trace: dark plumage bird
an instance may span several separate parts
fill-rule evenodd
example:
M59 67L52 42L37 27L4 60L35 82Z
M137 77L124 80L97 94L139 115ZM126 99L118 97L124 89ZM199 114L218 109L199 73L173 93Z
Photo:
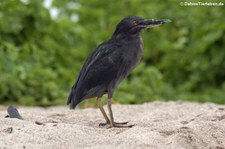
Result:
M113 117L111 106L111 100L114 92L119 83L124 79L139 62L142 56L143 50L143 46L142 39L140 35L140 32L151 27L169 22L169 20L146 20L142 18L134 16L128 16L121 20L117 26L111 38L98 46L92 54L88 57L81 70L78 77L76 82L73 86L69 95L68 99L67 104L69 104L71 109L74 109L82 100L94 97L97 97L97 103L106 121L106 124L110 124L110 127L132 127L123 124L127 124L127 122L122 123L118 123L114 122ZM102 106L101 102L101 98L104 94L108 94L108 101L107 105L109 112L109 119Z

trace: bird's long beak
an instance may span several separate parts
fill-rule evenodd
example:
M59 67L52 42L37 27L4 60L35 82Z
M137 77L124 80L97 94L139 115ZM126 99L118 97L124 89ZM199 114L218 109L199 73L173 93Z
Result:
M168 23L172 21L170 20L155 20L151 19L153 20L144 20L143 22L139 23L147 28L150 28L158 26L162 24Z

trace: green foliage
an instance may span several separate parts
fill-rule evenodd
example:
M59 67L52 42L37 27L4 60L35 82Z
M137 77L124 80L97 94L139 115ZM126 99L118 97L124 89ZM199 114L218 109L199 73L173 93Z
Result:
M27 105L39 105L43 106L59 104L65 104L70 89L74 82L85 59L94 49L99 44L110 37L117 23L124 17L130 15L136 15L145 18L153 18L158 19L162 18L171 19L172 23L155 28L142 34L145 45L143 61L132 73L129 77L122 82L115 93L114 100L123 103L141 103L154 100L180 100L206 102L225 103L224 93L225 89L225 29L224 6L180 6L180 2L171 0L163 2L156 0L150 2L149 0L126 0L102 1L90 0L86 1L80 0L74 1L70 0L60 1L53 0L51 8L47 8L42 4L47 1L35 0L2 0L0 6L0 103L16 103ZM50 10L58 10L58 17L51 16ZM87 104L86 100L83 104Z

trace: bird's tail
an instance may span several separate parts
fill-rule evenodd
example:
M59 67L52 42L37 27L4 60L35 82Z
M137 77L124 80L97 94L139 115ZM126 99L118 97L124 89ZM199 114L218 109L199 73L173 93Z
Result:
M68 105L70 105L70 109L75 109L76 105L80 102L76 99L75 91L75 87L73 86L68 97L67 104Z

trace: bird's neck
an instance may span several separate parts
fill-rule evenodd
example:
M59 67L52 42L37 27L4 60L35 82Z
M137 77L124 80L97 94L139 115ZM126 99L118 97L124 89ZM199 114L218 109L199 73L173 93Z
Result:
M124 34L113 34L112 38L117 40L120 41L126 41L139 40L140 39L141 41L141 37L139 33L137 34L128 34L122 33Z
M124 46L129 47L129 49L128 47L129 51L133 51L132 50L136 51L140 51L141 54L143 51L143 41L140 35L141 34L124 35L126 34L118 34L114 36L112 36L111 40L116 41L117 45L118 43Z

